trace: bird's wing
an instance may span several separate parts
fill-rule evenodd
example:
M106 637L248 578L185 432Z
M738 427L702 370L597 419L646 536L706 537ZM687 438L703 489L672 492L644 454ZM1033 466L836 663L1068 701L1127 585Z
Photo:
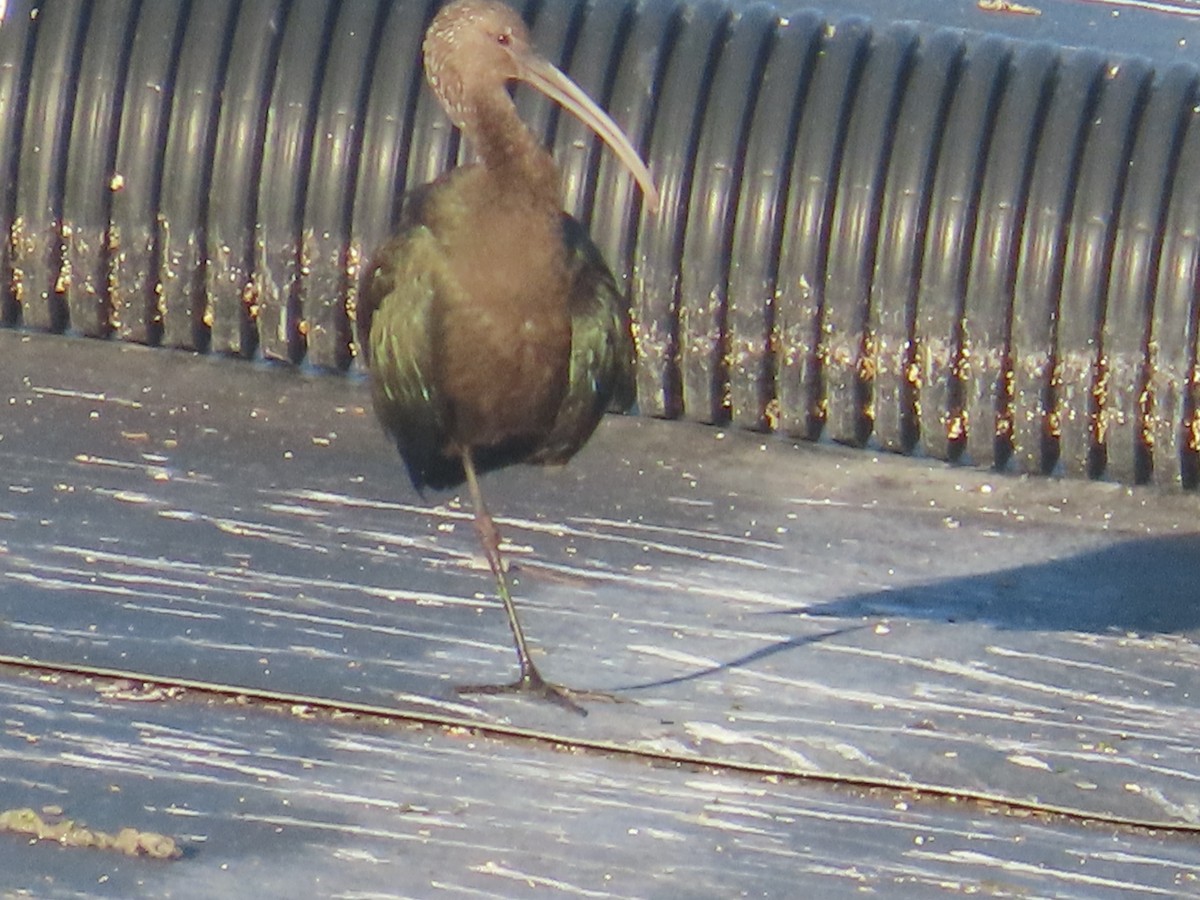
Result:
M382 302L394 289L398 264L407 244L407 236L422 224L427 200L434 184L425 184L405 193L401 199L398 221L394 225L393 236L375 251L368 263L360 272L355 313L355 336L363 364L369 367L371 360L370 335L375 314Z
M426 227L412 226L384 245L365 273L359 301L365 305L359 319L369 364L373 403L380 422L395 441L416 490L462 480L461 462L446 455L448 436L444 404L437 391L433 357L436 291L444 289L444 263L435 238Z
M599 252L581 224L565 213L562 219L571 285L568 299L572 329L570 371L568 388L549 436L528 461L532 463L562 464L572 457L590 437L605 411L612 407L623 411L633 404L635 393L635 351L627 305Z

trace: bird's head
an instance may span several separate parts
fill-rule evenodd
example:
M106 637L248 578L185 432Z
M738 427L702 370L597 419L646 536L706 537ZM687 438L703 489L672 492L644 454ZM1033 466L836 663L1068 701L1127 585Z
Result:
M658 196L651 175L625 134L578 86L534 49L526 25L514 9L494 0L454 0L439 11L427 31L423 46L425 71L428 82L450 119L460 128L468 132L474 123L476 109L483 103L510 103L505 86L516 79L527 83L577 116L607 143L640 184L651 209L657 208Z
M527 60L535 57L525 23L509 6L490 0L457 0L440 9L427 31L423 46L425 71L428 82L449 116L459 128L466 126L471 114L471 106L486 96L503 90L508 82L521 79Z

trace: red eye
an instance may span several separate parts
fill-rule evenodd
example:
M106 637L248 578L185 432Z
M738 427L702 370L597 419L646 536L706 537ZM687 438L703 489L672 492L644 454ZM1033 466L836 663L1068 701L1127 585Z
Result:
M497 41L500 46L509 46L512 41L512 35L508 32L502 32L497 35Z

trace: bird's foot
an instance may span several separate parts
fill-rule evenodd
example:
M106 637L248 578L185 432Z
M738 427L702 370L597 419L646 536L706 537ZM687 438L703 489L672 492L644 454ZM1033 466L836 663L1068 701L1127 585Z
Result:
M535 667L526 671L514 682L496 685L492 684L468 685L457 686L456 691L460 694L485 694L489 695L522 694L553 703L580 716L587 716L588 712L576 699L616 703L623 701L616 696L602 692L574 690L545 680Z

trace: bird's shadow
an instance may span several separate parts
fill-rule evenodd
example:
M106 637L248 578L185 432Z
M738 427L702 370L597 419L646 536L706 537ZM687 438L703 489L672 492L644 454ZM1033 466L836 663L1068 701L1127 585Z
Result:
M783 614L804 613L814 617L853 618L888 616L955 623L980 622L1005 630L1090 632L1095 633L1186 633L1200 627L1200 534L1193 533L1132 540L1063 558L887 590L863 593L824 603L787 610Z
M685 683L701 679L727 671L742 668L781 652L814 644L862 629L866 625L855 625L826 631L819 634L805 635L771 643L765 646L727 661L693 671L683 675L622 686L613 689L619 691L632 691L658 688Z
M1166 633L1185 634L1200 627L1200 533L1131 540L1096 550L1033 564L854 595L762 614L769 617L805 615L806 619L851 620L852 624L771 642L748 653L677 676L626 685L614 690L637 691L696 681L752 665L774 655L824 642L870 627L880 618L923 620L952 624L979 623L1003 630L1038 632L1081 632L1116 635Z

